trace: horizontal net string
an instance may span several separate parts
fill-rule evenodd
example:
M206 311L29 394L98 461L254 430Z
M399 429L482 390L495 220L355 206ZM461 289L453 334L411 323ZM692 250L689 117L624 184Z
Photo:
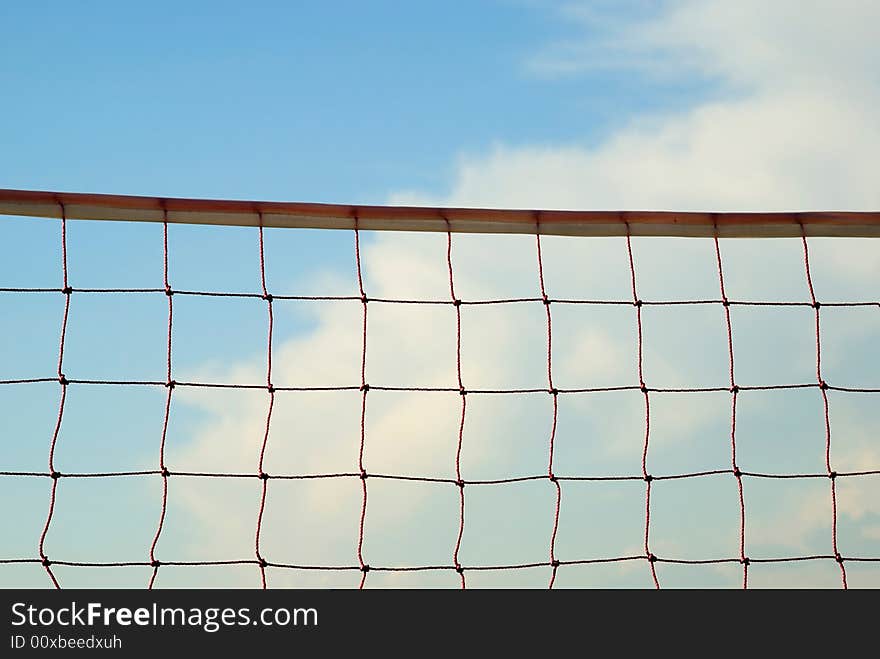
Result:
M460 305L497 305L527 303L583 305L633 306L637 304L649 306L714 305L778 307L815 307L813 301L759 300L743 300L715 298L675 300L643 300L601 299L556 298L528 297L481 299L428 299L368 297L365 302L386 304L437 305L455 306ZM317 295L271 294L240 292L176 290L168 290L161 288L70 288L68 294L153 294L216 297L288 301L348 301L361 303L365 301L361 296L347 295ZM817 302L821 307L880 307L880 301L858 300L854 301L841 301ZM0 288L0 293L55 293L66 294L63 288L6 288Z
M89 478L143 476L153 475L214 478L236 478L302 480L350 478L370 478L461 485L492 485L544 480L552 478L547 474L518 476L492 479L462 479L395 474L348 472L305 474L279 474L240 472L202 472L166 470L155 470L111 471L107 472L53 472L17 471L0 471L0 477ZM561 481L601 482L606 481L659 481L703 477L728 474L767 479L790 479L829 478L880 475L880 468L872 470L844 471L808 473L771 473L729 469L720 469L661 475L628 475L586 476L552 474L554 479Z
M147 561L96 562L53 560L48 564L75 567L153 567L152 563ZM161 566L217 566L240 565L260 565L260 561L253 559L232 559L228 560L185 561L160 561ZM747 562L765 564L825 560L838 562L837 556L816 554L814 555L746 558ZM342 571L362 571L361 565L314 565L281 563L265 560L266 567L307 570ZM553 567L553 561L537 561L528 563L489 565L461 565L462 570L471 571L512 570L545 567ZM655 554L652 562L695 565L732 563L740 564L744 561L737 557L727 557L700 559L666 558ZM560 565L580 565L649 560L645 555L635 555L566 560L558 559L554 561ZM382 566L369 565L369 571L379 571L398 572L457 570L456 565ZM39 558L13 558L0 560L0 564L43 564L47 562ZM880 557L848 556L841 556L841 560L855 562L880 562Z
M315 386L268 386L264 384L194 382L182 381L134 380L81 379L64 378L65 385L83 385L180 387L242 389L299 392L361 391L363 384ZM645 391L655 393L698 393L731 392L730 386L699 387L642 387L638 385L620 385L615 386L576 388L557 388L550 390L545 388L469 389L463 391L466 395L527 394L575 394L632 391ZM737 391L760 391L817 388L852 393L880 393L880 388L832 385L826 381L823 383L807 383L752 385L736 385ZM458 387L437 387L368 385L369 391L447 393L463 393ZM0 385L59 383L59 378L55 376L38 378L0 379Z

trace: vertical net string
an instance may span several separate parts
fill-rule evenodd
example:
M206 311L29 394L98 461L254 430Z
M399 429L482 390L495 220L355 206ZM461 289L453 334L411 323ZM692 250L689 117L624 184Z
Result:
M537 263L541 297L543 302L546 314L547 338L547 368L548 392L552 397L553 408L549 444L548 470L547 475L549 480L555 487L556 498L553 524L549 547L550 562L552 570L549 582L548 588L552 589L555 582L558 568L560 564L555 555L555 546L558 530L561 505L561 486L553 470L555 440L558 418L558 390L554 387L552 372L552 318L550 306L551 303L546 293L541 245L540 223L537 227L536 238Z
M460 421L458 429L458 437L455 461L456 484L459 489L459 525L457 537L453 553L453 564L456 571L459 575L462 589L466 589L466 581L463 568L460 562L459 557L465 524L465 497L464 488L465 484L461 474L461 459L467 402L467 392L463 384L461 366L461 300L457 298L455 291L452 258L452 233L447 219L447 260L450 294L456 313L456 370L458 386L461 399Z
M61 243L63 286L63 293L65 297L65 303L60 335L57 375L61 390L58 412L49 448L48 463L52 483L48 510L46 520L39 539L38 549L42 564L56 589L61 587L51 568L52 563L44 551L45 540L53 518L58 484L61 473L56 470L54 464L54 455L64 413L68 381L63 372L63 363L66 334L70 305L70 300L73 289L69 286L66 231L67 220L65 206L59 202L61 210Z
M646 483L645 510L644 543L645 554L649 564L655 588L660 588L655 565L657 558L651 551L649 543L650 531L651 492L653 477L647 470L647 459L650 435L650 402L649 391L645 383L643 371L643 344L642 311L643 304L637 294L636 275L631 240L630 227L627 222L626 244L630 269L633 303L636 309L637 331L637 362L639 385L644 398L645 410L645 432L641 464L643 478Z
M745 553L745 540L746 518L742 473L737 461L736 426L737 404L739 388L735 381L734 358L730 305L725 287L722 260L718 235L714 235L714 243L719 279L720 291L725 315L729 363L729 374L731 398L731 464L737 483L740 514L739 547L740 561L743 567L743 589L747 589L749 560Z
M826 473L830 481L831 506L832 510L832 545L834 557L840 567L842 587L847 590L847 576L843 558L838 550L837 527L837 506L836 483L837 472L833 470L831 462L831 433L829 401L827 392L828 385L823 378L821 368L820 304L816 298L812 280L809 258L809 250L804 226L801 225L803 252L806 278L811 301L815 315L816 375L823 402L825 434L825 459Z
M175 384L172 378L172 335L173 313L173 291L169 282L168 224L166 210L163 221L163 276L164 288L168 303L166 354L166 395L159 453L159 463L162 480L162 500L159 520L149 553L150 563L153 569L147 589L153 588L161 562L156 558L155 551L163 529L167 512L168 490L168 478L170 474L165 462L165 452L172 394Z
M260 571L261 585L263 589L267 588L266 570L268 563L262 555L260 546L261 540L263 518L266 504L269 475L265 472L264 467L265 454L268 442L275 397L275 390L272 380L272 352L274 321L273 306L273 296L267 291L265 266L263 217L259 212L259 242L260 272L262 292L262 299L267 302L268 318L266 387L268 395L268 405L264 430L258 462L258 475L261 481L261 492L255 532L255 554Z
M363 312L361 365L360 374L361 383L360 388L361 393L360 438L358 466L362 487L362 504L359 525L357 549L357 555L362 575L358 589L363 589L370 566L364 562L363 555L364 533L368 494L367 489L367 473L364 466L365 430L367 394L369 390L365 375L367 351L367 328L368 318L367 309L369 300L364 291L360 247L360 237L358 220L355 216L354 232L355 240L355 253L357 277Z

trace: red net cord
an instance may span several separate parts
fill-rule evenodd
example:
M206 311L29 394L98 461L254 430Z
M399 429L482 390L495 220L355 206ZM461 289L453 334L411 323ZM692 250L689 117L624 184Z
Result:
M815 315L816 373L817 381L823 401L825 439L825 463L827 475L830 481L830 486L832 517L832 543L833 555L840 568L843 589L847 589L847 576L843 558L838 549L837 526L837 503L836 484L837 472L833 470L831 463L831 430L828 391L829 387L823 378L821 366L820 304L816 298L810 269L809 250L805 231L802 224L802 241L806 279L811 300Z
M63 365L65 342L69 313L72 289L69 285L67 253L67 224L65 208L61 205L62 216L61 221L61 244L63 284L62 291L65 297L63 317L61 329L57 373L57 378L61 388L61 392L57 418L50 443L48 460L49 472L52 479L49 507L45 523L39 539L39 553L42 564L56 589L60 589L60 585L51 568L52 562L45 553L45 540L51 525L55 507L58 484L61 473L55 470L54 461L55 452L64 412L68 382L63 372Z
M269 564L262 555L260 547L263 519L266 503L269 476L264 469L265 454L268 442L275 399L275 388L272 382L272 349L274 324L273 305L273 296L267 291L266 280L264 246L264 234L262 218L260 213L259 240L260 273L262 296L267 303L268 319L267 354L266 359L266 387L268 394L268 404L263 437L258 460L258 476L261 481L261 489L255 536L255 554L260 571L262 589L267 589L266 569Z
M461 365L461 300L457 297L455 292L452 256L452 235L447 222L447 249L446 253L449 281L450 296L456 312L456 373L458 386L461 399L461 407L455 461L456 484L459 491L459 525L457 537L453 553L453 564L456 571L459 575L462 589L466 589L466 582L464 570L459 560L459 556L465 525L465 495L464 490L465 484L461 474L461 460L467 404L467 392L463 384Z
M167 390L162 427L159 457L159 466L162 479L162 499L160 515L156 532L149 551L150 564L153 568L148 586L149 590L153 588L161 563L156 557L155 551L163 529L167 512L168 492L168 478L170 474L165 462L165 451L174 382L172 378L172 337L173 315L173 291L169 283L168 264L168 226L166 213L163 225L163 281L168 305L166 355L166 386Z
M637 295L636 276L629 226L627 223L626 243L630 270L633 299L632 304L636 307L637 330L637 360L639 384L639 389L643 393L645 406L645 433L641 464L642 476L646 484L644 539L644 551L650 567L652 579L656 589L660 588L655 565L657 558L651 551L649 545L651 510L651 489L654 478L647 470L647 461L650 433L650 402L649 391L643 376L643 355L642 302Z
M558 391L554 385L552 373L552 318L550 306L551 302L546 293L541 245L540 224L536 235L537 261L541 297L546 314L547 338L547 366L548 392L552 397L553 410L549 441L549 452L547 477L554 487L556 496L554 516L549 548L550 563L552 570L548 586L549 590L553 588L560 563L556 558L555 545L558 531L562 492L560 483L554 473L553 464L555 442L558 418Z
M740 389L735 381L733 339L730 309L730 303L726 294L721 253L719 239L715 235L714 242L720 289L725 316L729 363L730 392L732 397L731 410L731 466L737 482L740 516L739 541L739 550L740 558L743 568L743 589L748 588L748 575L749 559L745 554L746 511L742 478L743 474L737 462L736 427L736 418L738 394Z
M355 218L355 252L357 277L363 312L361 367L360 372L361 386L360 441L358 463L359 474L362 485L362 505L359 523L357 551L358 560L362 574L359 589L364 588L370 566L364 562L363 555L364 531L368 500L367 481L368 475L364 465L364 456L366 433L366 416L367 394L370 388L366 380L367 339L368 313L367 309L369 300L364 291L360 246L360 235L357 218Z

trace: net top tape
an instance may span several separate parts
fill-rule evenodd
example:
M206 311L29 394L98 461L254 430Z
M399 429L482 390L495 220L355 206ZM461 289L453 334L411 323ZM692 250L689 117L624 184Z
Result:
M880 212L811 211L797 212L724 212L515 210L500 209L321 204L316 203L192 199L0 189L0 214L52 218L161 222L220 225L331 229L395 230L470 233L508 233L583 236L619 236L628 235L698 237L796 237L804 236L880 237Z

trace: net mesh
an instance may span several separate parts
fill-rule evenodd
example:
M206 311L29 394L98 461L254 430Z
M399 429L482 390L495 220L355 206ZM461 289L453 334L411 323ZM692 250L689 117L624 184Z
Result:
M810 245L805 232L799 239L809 299L770 302L731 299L726 292L722 240L710 237L717 269L717 299L649 300L639 296L639 270L629 229L625 238L632 299L617 300L554 298L547 288L540 223L535 225L533 265L539 296L464 300L456 293L455 238L449 227L446 233L445 268L449 274L447 299L410 299L371 297L365 286L361 252L362 231L355 222L352 258L357 277L357 295L286 295L269 292L266 275L265 234L262 224L254 230L254 250L259 249L259 293L174 289L169 276L168 220L162 223L162 287L150 288L80 288L72 286L68 272L67 217L60 219L61 286L57 288L5 287L0 292L9 295L58 294L63 308L56 374L30 378L2 379L0 385L12 387L55 382L59 388L57 415L49 443L46 471L0 471L2 479L47 479L49 504L33 556L0 556L0 564L40 564L54 587L62 587L56 567L149 567L148 587L153 588L164 566L249 565L260 575L255 585L269 586L271 570L360 572L359 588L369 587L371 572L455 572L462 588L468 587L468 575L484 571L546 570L546 583L551 589L566 566L612 563L644 564L654 586L661 587L660 564L730 564L740 567L742 587L749 587L749 567L756 564L822 561L838 565L841 586L847 588L847 565L880 562L880 555L852 555L838 545L838 484L841 479L863 479L880 476L880 468L846 471L834 469L830 396L831 391L876 395L880 390L827 381L822 369L822 309L866 307L880 309L877 300L823 302L816 298L810 264ZM90 385L164 388L164 409L155 468L131 471L59 471L56 456L69 389ZM165 380L81 379L65 368L70 308L80 294L120 295L133 293L165 296L167 303ZM154 535L141 560L109 561L66 560L61 547L48 547L60 493L59 483L71 479L108 479L130 476L161 479L161 497ZM175 301L181 297L262 298L266 308L265 381L225 383L176 379L173 361ZM237 472L181 471L167 461L166 444L176 391L183 389L245 389L265 392L265 418L255 469ZM274 483L281 481L359 480L361 497L357 526L352 531L350 564L293 564L276 560L263 544L267 499ZM280 386L273 382L273 336L276 304L285 300L306 300L319 303L345 301L360 305L362 322L359 368L347 386ZM371 438L367 421L372 395L381 392L444 392L460 395L454 457L454 477L419 476L401 473L378 473L369 469L368 450ZM169 482L182 478L259 480L259 504L253 512L253 555L217 560L176 560L160 550L169 504ZM371 561L364 547L370 532L370 485L383 480L438 484L453 489L458 500L458 527L449 541L448 562L430 565L392 565ZM766 473L743 468L738 460L737 405L745 392L812 389L821 393L825 471L809 473ZM267 447L289 439L273 434L273 412L279 392L329 392L334 390L359 393L359 441L352 471L335 473L269 473L266 461ZM616 392L638 392L643 400L644 430L639 471L620 475L562 475L555 461L559 405L562 396ZM438 387L369 382L370 310L377 305L442 305L454 310L454 371L458 386ZM546 382L542 387L470 388L462 373L462 316L475 306L536 305L543 307L546 325L544 346ZM552 402L546 424L546 470L542 473L487 479L468 478L461 459L468 446L468 404L475 396L545 395ZM546 512L550 525L545 558L524 563L472 564L463 560L469 488L488 488L527 481L546 482L553 501ZM684 558L659 554L652 549L652 494L666 482L698 479L709 476L730 477L730 487L738 501L738 546L735 554L721 557ZM710 387L654 387L644 366L643 311L650 307L679 307L683 305L716 306L726 338L729 380ZM560 388L554 381L554 310L565 305L589 308L611 305L631 309L636 339L630 385ZM590 557L560 554L557 544L566 486L575 482L639 481L644 482L643 547L630 555ZM733 307L803 307L812 311L815 348L815 380L809 382L742 384L736 378ZM656 396L667 394L721 393L729 395L729 465L716 469L655 475L649 468L652 433L652 405ZM747 505L749 481L776 479L826 480L830 502L826 553L759 556L749 555Z

